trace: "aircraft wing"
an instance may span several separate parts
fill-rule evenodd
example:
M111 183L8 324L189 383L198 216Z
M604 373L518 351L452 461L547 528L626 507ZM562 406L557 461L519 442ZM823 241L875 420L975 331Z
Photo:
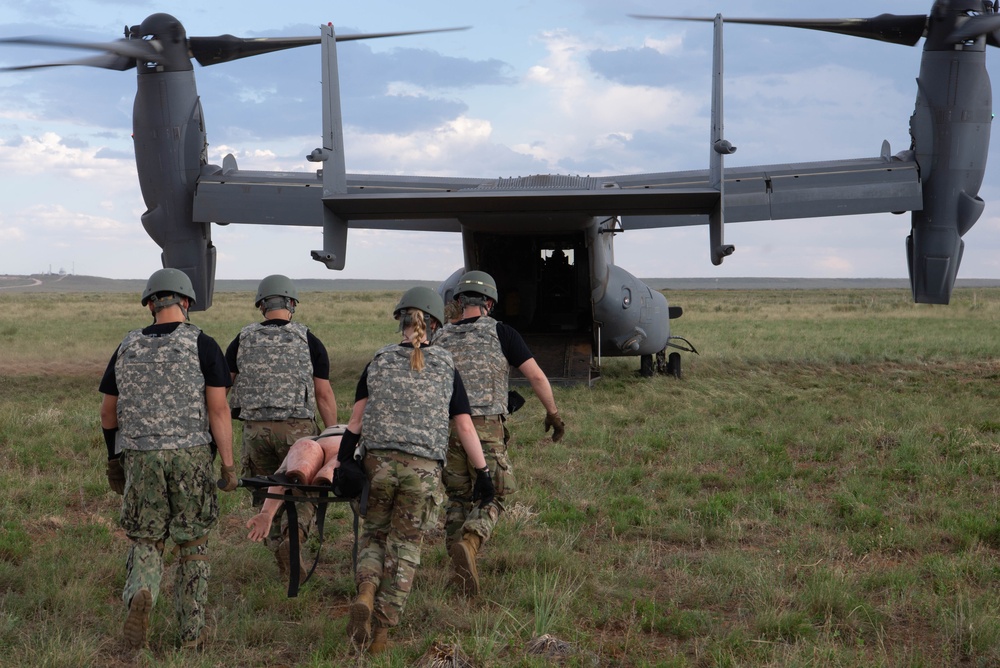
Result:
M203 223L308 226L323 227L323 180L321 171L283 172L240 170L228 159L222 168L212 165L206 166L199 178L193 205L193 219ZM413 192L446 192L472 187L482 183L483 179L357 175L347 175L349 192L359 194ZM461 232L458 220L449 217L440 219L424 218L417 220L375 220L351 225L356 228Z
M445 186L448 180L411 177L405 182L388 183L389 178L353 177L366 179L364 187L351 187L352 177L348 175L349 193L342 195L329 195L324 198L325 205L339 217L349 221L352 227L366 227L375 221L453 217L467 224L480 220L501 218L515 225L517 220L531 220L534 226L541 218L550 221L549 229L586 224L595 216L638 215L658 214L691 215L714 208L719 199L719 192L706 186L681 183L661 188L624 190L607 178L548 175L492 179L463 183L465 187Z
M692 186L682 183L659 188L625 190L602 177L538 176L497 179L346 174L347 193L323 193L322 175L318 172L266 172L208 167L200 175L194 199L194 219L204 223L323 226L323 205L353 228L460 232L463 225L486 219L516 226L518 220L529 220L536 226L540 218L547 220L549 231L579 227L595 216L668 214L674 216L692 215L711 210L719 200L719 192L704 185Z
M194 202L194 218L200 222L312 226L322 226L324 205L352 228L457 232L474 221L504 219L509 226L520 220L536 226L542 218L550 231L580 225L585 217L620 216L626 230L706 224L719 199L719 190L710 188L708 170L595 177L547 175L493 179L480 178L346 174L347 193L323 193L322 172L272 172L239 170L230 168L206 167L199 180ZM899 212L923 208L917 164L903 155L850 160L733 168L724 171L725 222L790 219L883 212Z
M874 158L748 167L726 168L724 178L725 222L777 220L919 210L923 207L920 178L916 161L905 153L892 157L885 155ZM708 186L709 171L696 171L618 176L614 179L623 190L651 190ZM623 215L622 222L624 229L640 229L707 224L707 212L693 215Z

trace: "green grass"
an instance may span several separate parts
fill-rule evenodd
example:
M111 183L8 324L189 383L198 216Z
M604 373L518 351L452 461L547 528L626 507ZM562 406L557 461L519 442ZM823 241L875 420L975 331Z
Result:
M389 657L371 661L354 655L344 635L352 589L350 516L342 506L331 510L319 569L296 599L288 599L269 552L245 539L250 497L243 491L221 496L223 515L211 544L210 645L199 658L177 654L169 593L164 591L153 614L150 649L133 660L120 647L126 539L117 525L119 498L106 488L97 385L107 359L126 331L149 322L135 294L0 294L0 308L18 317L0 326L0 660L0 665L75 666L408 666L435 643L456 646L479 668L546 666L1000 666L1000 338L1000 289L958 289L950 307L913 305L906 290L667 291L686 314L671 324L702 353L684 356L684 380L637 377L637 359L607 360L595 388L555 388L568 435L555 445L543 434L543 411L534 397L511 420L513 463L521 490L479 559L484 595L472 602L447 591L449 560L439 533L426 544L418 577ZM312 326L330 350L340 415L347 417L358 374L376 348L395 339L394 292L305 293L296 318ZM220 293L211 311L191 318L224 346L254 316L250 293ZM529 652L531 638L547 632L570 648L559 659Z

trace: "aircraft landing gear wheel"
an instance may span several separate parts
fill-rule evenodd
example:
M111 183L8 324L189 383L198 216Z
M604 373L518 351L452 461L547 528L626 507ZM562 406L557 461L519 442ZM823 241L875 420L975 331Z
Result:
M668 373L672 375L677 379L681 379L682 375L681 366L681 357L679 353L674 352L669 355L666 367Z
M639 372L642 377L652 377L654 374L653 355L640 355L640 368Z

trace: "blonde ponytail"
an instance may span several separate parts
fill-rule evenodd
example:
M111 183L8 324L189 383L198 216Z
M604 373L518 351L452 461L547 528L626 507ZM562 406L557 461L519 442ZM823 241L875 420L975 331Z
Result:
M410 340L413 346L413 350L410 358L411 370L416 371L422 371L424 367L424 355L421 349L421 345L425 338L426 332L426 325L423 310L412 308L407 311L412 327L412 334Z

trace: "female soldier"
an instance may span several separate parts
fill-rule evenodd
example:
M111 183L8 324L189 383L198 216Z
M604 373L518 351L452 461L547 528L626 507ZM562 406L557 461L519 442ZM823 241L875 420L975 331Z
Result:
M419 563L422 540L427 531L436 527L444 497L441 478L447 451L450 418L454 418L462 444L477 471L473 498L487 504L494 498L494 488L471 416L467 394L449 352L429 344L430 334L444 322L444 309L441 297L428 287L414 287L405 293L394 310L404 341L379 349L359 380L351 418L341 443L341 450L350 453L358 445L354 458L361 458L370 486L368 504L356 573L358 594L350 609L347 635L374 655L388 648L388 629L397 625Z

